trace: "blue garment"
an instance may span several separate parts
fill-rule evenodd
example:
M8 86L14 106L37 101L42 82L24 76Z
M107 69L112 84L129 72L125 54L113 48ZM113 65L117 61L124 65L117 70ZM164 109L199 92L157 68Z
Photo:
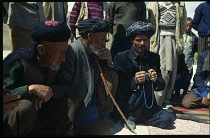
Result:
M140 118L137 122L137 123L141 123L145 125L153 126L161 128L167 128L173 125L174 121L176 118L174 117L166 111L162 109L159 105L156 105L152 107L151 110L147 110L142 114L141 114ZM136 121L136 118L132 116L130 116L129 115L128 120L135 121Z
M96 102L95 104L96 99L96 95L95 88L91 99L92 100L86 111L84 116L83 119L82 123L88 123L93 121L99 118L99 113L96 107Z
M206 87L206 91L201 93L195 88L194 90L193 88L194 93L200 96L201 97L207 97L207 96L210 92L210 88L208 87Z
M175 86L173 87L180 89L185 89L186 88L187 89L189 87L190 83L190 77L188 76L184 76L186 77L181 78L175 82Z
M210 72L208 71L202 71L205 58L207 56L208 52L209 51L205 51L205 52L200 53L198 57L198 60L197 69L193 79L194 82L193 89L196 88L196 90L200 93L206 92L206 86L208 85L206 85L208 81L208 76L209 78Z
M198 6L195 10L195 12L193 20L193 24L199 25L198 26L198 33L199 37L206 37L207 35L207 31L210 30L210 2L205 2L203 3L202 3L199 5Z

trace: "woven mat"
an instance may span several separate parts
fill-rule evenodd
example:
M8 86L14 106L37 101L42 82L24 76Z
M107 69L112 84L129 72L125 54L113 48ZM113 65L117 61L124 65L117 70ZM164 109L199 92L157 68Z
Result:
M209 124L210 122L210 109L206 108L194 109L186 109L182 107L174 107L174 111L176 114L176 118L180 119L189 120L195 121L197 122Z

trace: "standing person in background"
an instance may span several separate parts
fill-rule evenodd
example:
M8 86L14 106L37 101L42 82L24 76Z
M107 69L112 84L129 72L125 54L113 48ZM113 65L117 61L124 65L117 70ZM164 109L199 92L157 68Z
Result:
M176 2L169 1L165 2L149 2L148 7L147 6L148 12L147 17L148 21L156 26L156 30L155 34L151 37L150 42L150 51L157 53L160 55L160 63L162 76L165 81L165 86L164 90L156 92L155 91L155 96L158 104L164 108L168 109L173 107L170 103L170 101L174 87L176 77L178 60L178 53L182 53L184 48L183 40L183 36L186 25L186 14L185 3L183 2Z
M145 22L146 20L146 6L143 0L140 2L111 2L109 8L108 12L108 16L107 18L111 24L110 28L110 32L112 35L112 42L110 48L110 49L112 56L113 60L115 56L118 52L121 52L130 48L131 48L132 44L130 41L130 40L126 35L126 31L130 25L137 21L141 21Z
M8 24L9 28L10 44L10 48L11 52L12 52L20 48L24 48L28 49L30 44L34 41L33 40L31 37L31 34L33 26L40 21L44 21L45 19L43 7L42 2L3 2L3 6L4 6L7 12L7 15L3 18L5 18L4 23L7 24Z
M197 51L199 56L200 53L205 51L208 50L207 43L207 31L210 30L210 3L209 1L205 1L207 2L204 2L199 5L198 6L195 10L194 16L193 19L193 28L198 31L199 38L198 41L198 49Z
M209 103L210 95L210 31L209 29L207 36L207 44L208 50L200 53L198 57L198 60L197 69L193 79L194 80L194 84L192 88L193 88L191 92L186 95L185 96L182 101L182 103L183 107L188 108L197 108L206 107L210 108L209 106L210 102Z
M77 38L79 37L79 32L78 34L77 26L79 22L85 19L91 18L92 19L106 19L106 5L109 3L103 2L75 2L70 14L70 18L69 22L70 24L70 28L74 37Z
M43 2L44 12L46 20L54 21L54 20L59 22L63 22L67 23L66 17L67 19L68 6L67 2Z
M197 51L198 45L198 37L191 31L193 26L192 22L192 18L188 17L187 18L187 25L185 29L185 31L183 35L184 49L183 54L184 52L185 58L185 62L189 71L189 75L190 79L191 79L193 72L194 55Z

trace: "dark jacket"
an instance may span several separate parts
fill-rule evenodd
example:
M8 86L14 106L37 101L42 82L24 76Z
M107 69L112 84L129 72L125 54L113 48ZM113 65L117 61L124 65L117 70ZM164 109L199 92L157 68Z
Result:
M202 71L205 58L207 56L208 52L209 51L205 51L205 52L200 53L198 58L198 62L196 72L193 79L194 83L193 88L195 88L201 93L206 92L206 86L205 84L207 83L208 77L210 74L210 72L208 71Z
M195 10L195 12L193 20L193 24L199 25L198 26L198 33L199 37L206 37L207 35L207 31L210 30L210 2L205 2L203 3L202 3L199 5L198 6Z
M147 109L144 102L144 97L143 93L140 89L142 88L142 83L139 90L137 86L134 79L135 73L139 71L139 66L136 59L133 48L130 49L117 54L114 60L115 66L115 71L117 72L118 76L118 86L116 94L116 100L119 104L120 107L127 117L128 113L128 109L130 113L138 109L138 114L141 114L143 110L147 110ZM160 69L160 58L158 54L148 51L147 50L147 54L146 58L142 59L140 57L140 60L145 60L146 66L147 67L146 71L150 69L154 69L157 73L158 77L157 81L153 84L153 90L159 91L164 89L165 85L165 81L162 77ZM150 107L152 99L152 97L152 83L149 79L149 78L145 80L144 86L146 94L147 103ZM152 105L157 105L155 98L153 98L154 100L154 104Z

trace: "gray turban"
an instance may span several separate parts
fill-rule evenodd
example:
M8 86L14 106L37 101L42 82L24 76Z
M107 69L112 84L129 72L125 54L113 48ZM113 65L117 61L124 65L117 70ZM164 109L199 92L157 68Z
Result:
M155 28L151 23L147 23L140 21L138 21L136 22L130 26L127 30L127 36L132 37L134 37L135 34L140 34L147 35L150 39L152 35L153 36L155 32Z
M109 21L102 19L85 19L87 20L80 21L77 27L79 32L79 35L88 34L86 33L95 32L109 32Z

